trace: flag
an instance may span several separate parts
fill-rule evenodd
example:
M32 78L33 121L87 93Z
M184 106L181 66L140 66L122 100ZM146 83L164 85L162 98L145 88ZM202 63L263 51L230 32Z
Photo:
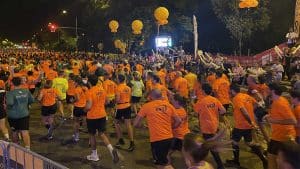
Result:
M198 33L197 26L198 28L197 23L197 19L195 15L193 15L193 19L194 33L194 56L197 57L198 45Z

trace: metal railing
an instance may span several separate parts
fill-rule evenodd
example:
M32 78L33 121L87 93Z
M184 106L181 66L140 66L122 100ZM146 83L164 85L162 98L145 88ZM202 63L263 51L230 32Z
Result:
M14 143L5 142L0 140L0 169L68 169L68 168L49 159L31 151Z

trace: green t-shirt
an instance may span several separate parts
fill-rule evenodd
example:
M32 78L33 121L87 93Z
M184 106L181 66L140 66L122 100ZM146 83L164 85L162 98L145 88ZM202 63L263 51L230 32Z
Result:
M143 93L144 85L142 81L141 80L139 81L132 80L131 82L132 88L131 86L132 92L132 96L138 97L142 97Z
M18 119L29 116L29 114L28 105L34 102L34 99L32 95L29 90L25 89L14 89L14 90L7 92L6 97L7 110L7 114L8 118L14 119Z

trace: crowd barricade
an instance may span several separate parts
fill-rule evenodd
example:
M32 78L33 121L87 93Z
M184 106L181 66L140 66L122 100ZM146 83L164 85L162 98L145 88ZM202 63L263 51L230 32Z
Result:
M14 143L5 142L0 140L0 169L68 169L68 168L60 164L40 155L29 150Z

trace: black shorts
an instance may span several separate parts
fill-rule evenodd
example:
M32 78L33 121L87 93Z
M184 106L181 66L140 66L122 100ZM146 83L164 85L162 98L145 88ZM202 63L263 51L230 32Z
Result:
M4 110L0 110L0 119L2 119L6 118L7 114L6 116L6 111Z
M107 105L106 103L106 108L115 108L116 103L114 99L112 101L111 99L108 103Z
M129 108L121 109L117 109L116 115L115 119L120 120L124 119L122 118L127 119L131 119L131 107L127 107Z
M171 148L171 150L176 151L177 150L178 151L182 151L183 141L183 140L178 138L174 138L172 141Z
M160 165L164 166L168 164L169 163L167 157L169 151L170 151L173 139L172 137L171 139L161 140L162 141L151 142L151 149L155 165Z
M234 128L232 132L232 140L236 142L239 142L243 136L245 142L252 142L252 129L240 129Z
M283 143L279 141L271 140L270 141L268 144L268 150L267 148L268 153L275 155L278 155L278 151L280 150L283 145Z
M16 131L29 130L29 116L24 117L19 119L12 119L8 118L8 122L10 127L12 131Z
M87 115L88 114L84 111L84 107L74 107L73 114L74 116L79 118Z
M139 103L141 99L141 97L132 96L131 98L131 102L134 103Z
M264 108L260 107L257 107L254 111L256 119L257 119L257 122L261 123L263 121L263 117L267 114L267 112Z
M223 106L226 110L227 114L228 113L230 105L231 104L224 104Z
M67 104L71 104L74 103L75 99L75 96L71 95L66 95L66 102Z
M88 131L89 134L91 134L95 135L97 131L100 133L102 133L106 131L106 117L98 119L86 119Z
M42 116L49 116L55 114L57 110L57 105L55 104L51 106L42 106L41 111Z

